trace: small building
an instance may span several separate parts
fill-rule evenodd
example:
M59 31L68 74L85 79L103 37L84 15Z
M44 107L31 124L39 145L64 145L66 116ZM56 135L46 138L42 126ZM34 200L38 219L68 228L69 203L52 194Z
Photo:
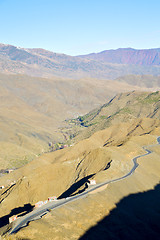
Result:
M16 181L14 181L9 184L12 186L16 184Z
M7 172L9 174L15 170L12 169L8 169Z
M96 185L96 181L94 180L89 180L89 185Z
M42 201L40 201L35 204L35 208L38 208L44 205L44 202Z
M9 219L9 223L11 223L17 219L17 215L13 215L15 216L11 216Z
M51 197L48 197L48 200L49 202L57 200L57 197L55 196Z
M1 187L0 185L0 189L4 189L4 188L3 184Z
M50 142L48 143L49 147L53 147L53 142Z
M67 148L69 146L67 145L62 145L62 148Z

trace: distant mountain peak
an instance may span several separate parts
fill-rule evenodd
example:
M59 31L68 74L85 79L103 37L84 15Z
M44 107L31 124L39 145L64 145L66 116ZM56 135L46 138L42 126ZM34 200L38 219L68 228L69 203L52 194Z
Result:
M138 50L131 48L121 48L114 50L106 50L99 53L92 53L88 55L76 56L70 56L65 54L57 53L41 48L23 48L1 43L0 46L0 72L11 73L20 73L29 75L34 76L42 76L47 77L54 76L72 78L76 79L85 78L114 79L118 77L123 76L129 74L143 74L160 75L160 49L150 49Z
M107 50L97 53L96 53L85 55L80 56L80 57L108 63L119 64L124 64L144 65L146 66L147 65L151 66L156 65L160 65L160 48L150 49L141 49L139 50L131 48L119 48L115 50Z

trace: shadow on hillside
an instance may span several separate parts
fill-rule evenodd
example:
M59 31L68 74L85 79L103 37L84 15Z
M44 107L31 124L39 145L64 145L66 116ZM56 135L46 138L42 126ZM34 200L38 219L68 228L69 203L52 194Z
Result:
M158 184L154 190L150 190L142 193L132 194L124 198L117 204L116 208L111 211L109 215L102 220L95 226L89 229L79 240L100 240L104 239L111 240L144 240L149 239L160 240L160 184Z
M87 183L89 179L93 177L93 176L97 174L95 173L93 174L92 174L88 176L83 178L77 182L75 183L63 193L57 198L60 199L65 198L67 197L76 195L81 193L85 191L88 187ZM104 171L105 171L109 168L110 168L112 161L111 159L110 163L109 161L106 166L103 170ZM83 186L84 184L84 188L79 190L77 193L77 191L79 188Z
M19 217L24 215L32 211L34 207L35 206L33 206L30 204L26 204L22 207L15 208L11 210L10 214L4 216L0 218L0 228L5 226L5 225L9 224L9 218L14 215L18 215Z
M78 191L76 194L80 193L86 190L87 186L86 184L90 178L94 176L96 174L92 174L88 176L83 178L77 182L75 183L63 193L58 197L58 199L67 198L65 197L73 196L76 191L85 184L84 188L83 189Z

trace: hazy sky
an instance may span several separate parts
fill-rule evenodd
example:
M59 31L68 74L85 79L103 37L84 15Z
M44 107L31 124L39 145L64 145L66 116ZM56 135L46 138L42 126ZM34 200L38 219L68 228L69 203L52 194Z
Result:
M56 52L73 55L84 54L93 52L97 52L108 49L114 49L122 47L131 47L139 49L144 48L160 48L160 0L0 0L0 42L17 46L31 48L35 47L44 48Z

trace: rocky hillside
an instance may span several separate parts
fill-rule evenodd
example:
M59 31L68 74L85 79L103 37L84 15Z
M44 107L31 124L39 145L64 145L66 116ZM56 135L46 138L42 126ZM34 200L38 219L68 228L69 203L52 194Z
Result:
M116 81L123 82L127 83L131 85L142 87L155 88L155 89L160 87L160 76L146 75L127 75L116 79Z
M55 215L51 213L39 224L33 223L33 228L28 227L17 234L20 238L28 236L32 239L44 239L44 235L49 232L51 238L64 239L65 233L70 234L70 239L78 239L85 231L108 213L122 197L134 192L148 190L154 187L159 181L159 171L160 167L159 162L159 146L152 145L156 143L156 137L160 135L159 105L160 96L159 92L150 93L138 92L131 92L118 95L100 108L74 120L72 120L71 125L76 125L77 129L82 129L80 138L84 140L78 141L77 135L77 143L70 147L60 150L44 154L22 167L0 178L0 187L2 184L5 188L0 191L1 211L0 215L1 233L8 227L8 217L14 213L23 214L26 206L30 206L32 208L35 203L41 200L45 200L50 196L54 195L60 198L71 196L76 194L85 190L86 186L86 181L93 178L99 183L123 176L129 172L133 165L132 158L146 152L141 146L151 145L154 153L150 159L148 155L143 159L141 164L137 171L132 176L121 184L119 181L114 189L114 184L109 185L106 190L99 193L95 192L91 198L89 196L76 204L72 203L62 208L63 216L57 213L55 219ZM76 212L83 213L80 218L69 213L75 206L79 206ZM54 238L52 233L55 228L60 230L54 232ZM86 139L87 135L93 135ZM51 227L53 221L55 225ZM76 224L76 228L71 224ZM73 233L69 233L71 228ZM73 220L68 222L69 218ZM48 229L46 233L44 229ZM82 222L86 223L83 226ZM88 217L85 216L86 212ZM67 222L67 225L63 225ZM98 131L100 129L104 130Z
M112 166L112 170L109 177L114 177L115 172L119 177L130 168L133 162L126 163L127 157L118 155L119 149L114 147L124 146L129 155L128 149L132 149L132 146L127 145L127 141L134 136L153 134L157 134L160 128L160 121L152 119L144 119L136 120L138 119L125 123L120 123L101 131L98 131L89 138L81 141L71 147L61 150L45 154L34 160L22 168L16 170L10 174L0 178L0 184L5 186L14 181L18 183L13 187L13 191L2 201L1 208L1 215L5 213L9 213L12 209L24 204L30 203L33 204L41 199L44 200L50 195L60 196L75 183L86 177L93 178L92 173L97 182L101 182L104 179L108 178L108 173L107 176L105 170L107 165L111 160L115 159ZM69 196L73 194L81 187L84 188L85 182L84 183L73 190L75 191L68 191ZM137 146L130 156L135 155L139 152L145 152ZM16 198L17 194L20 195L18 199ZM108 144L109 140L111 144Z
M146 49L138 50L131 48L120 48L116 50L107 50L97 53L93 53L86 55L80 56L84 58L96 60L109 63L126 64L145 65L149 66L150 65L160 65L160 48L154 49Z
M156 64L157 66L153 64L147 66L147 68L143 66L143 64L136 65L138 60L139 55L135 55L135 63L125 62L125 66L123 61L114 62L110 61L110 62L101 61L101 59L92 59L88 56L79 57L79 56L74 57L63 54L59 54L49 51L42 49L26 49L17 47L10 45L0 44L0 71L4 73L15 73L26 74L32 76L46 77L57 76L71 78L76 78L88 77L106 79L114 79L121 76L128 74L145 74L160 75L160 66ZM124 53L120 51L119 56L123 58ZM110 54L114 59L114 52Z
M18 167L23 165L37 156L37 155L49 150L48 142L64 142L69 135L64 133L58 128L64 125L63 120L71 118L75 118L80 115L84 114L93 109L99 107L117 93L124 91L129 91L135 89L140 90L141 88L132 86L124 83L94 79L87 79L75 80L63 78L46 78L30 77L26 75L10 75L0 74L0 154L1 168L14 167Z
M160 121L152 119L141 119L141 121L136 119L126 123L122 123L101 131L97 132L87 139L80 142L69 148L46 154L34 160L24 167L15 171L8 175L0 178L0 185L4 185L5 189L1 190L1 210L0 217L1 231L5 230L7 226L8 217L14 214L23 214L26 205L31 207L40 200L45 200L50 196L55 195L61 197L67 197L76 194L84 189L86 181L93 178L99 183L109 180L117 178L124 175L129 172L133 165L132 158L145 152L142 146L156 143L156 135L160 135ZM122 197L134 192L143 191L152 188L159 180L159 149L154 148L155 153L152 157L152 161L140 163L137 174L134 174L124 182L120 182L115 185L110 183L106 190L100 188L100 193L96 192L79 201L72 203L50 213L40 221L32 223L27 227L21 230L13 239L27 237L30 239L43 239L48 233L51 239L65 239L64 236L68 235L68 239L78 239L85 231L108 213ZM105 167L113 160L109 168ZM107 143L109 138L111 142L109 146ZM10 186L13 181L16 185ZM147 174L149 169L152 174ZM76 211L76 216L73 212Z
M124 122L139 118L149 118L160 119L160 92L158 91L150 93L140 92L136 92L134 91L129 93L118 94L107 103L100 108L96 109L85 115L69 121L71 129L72 134L77 135L74 139L82 139L92 135L95 132L120 122Z

